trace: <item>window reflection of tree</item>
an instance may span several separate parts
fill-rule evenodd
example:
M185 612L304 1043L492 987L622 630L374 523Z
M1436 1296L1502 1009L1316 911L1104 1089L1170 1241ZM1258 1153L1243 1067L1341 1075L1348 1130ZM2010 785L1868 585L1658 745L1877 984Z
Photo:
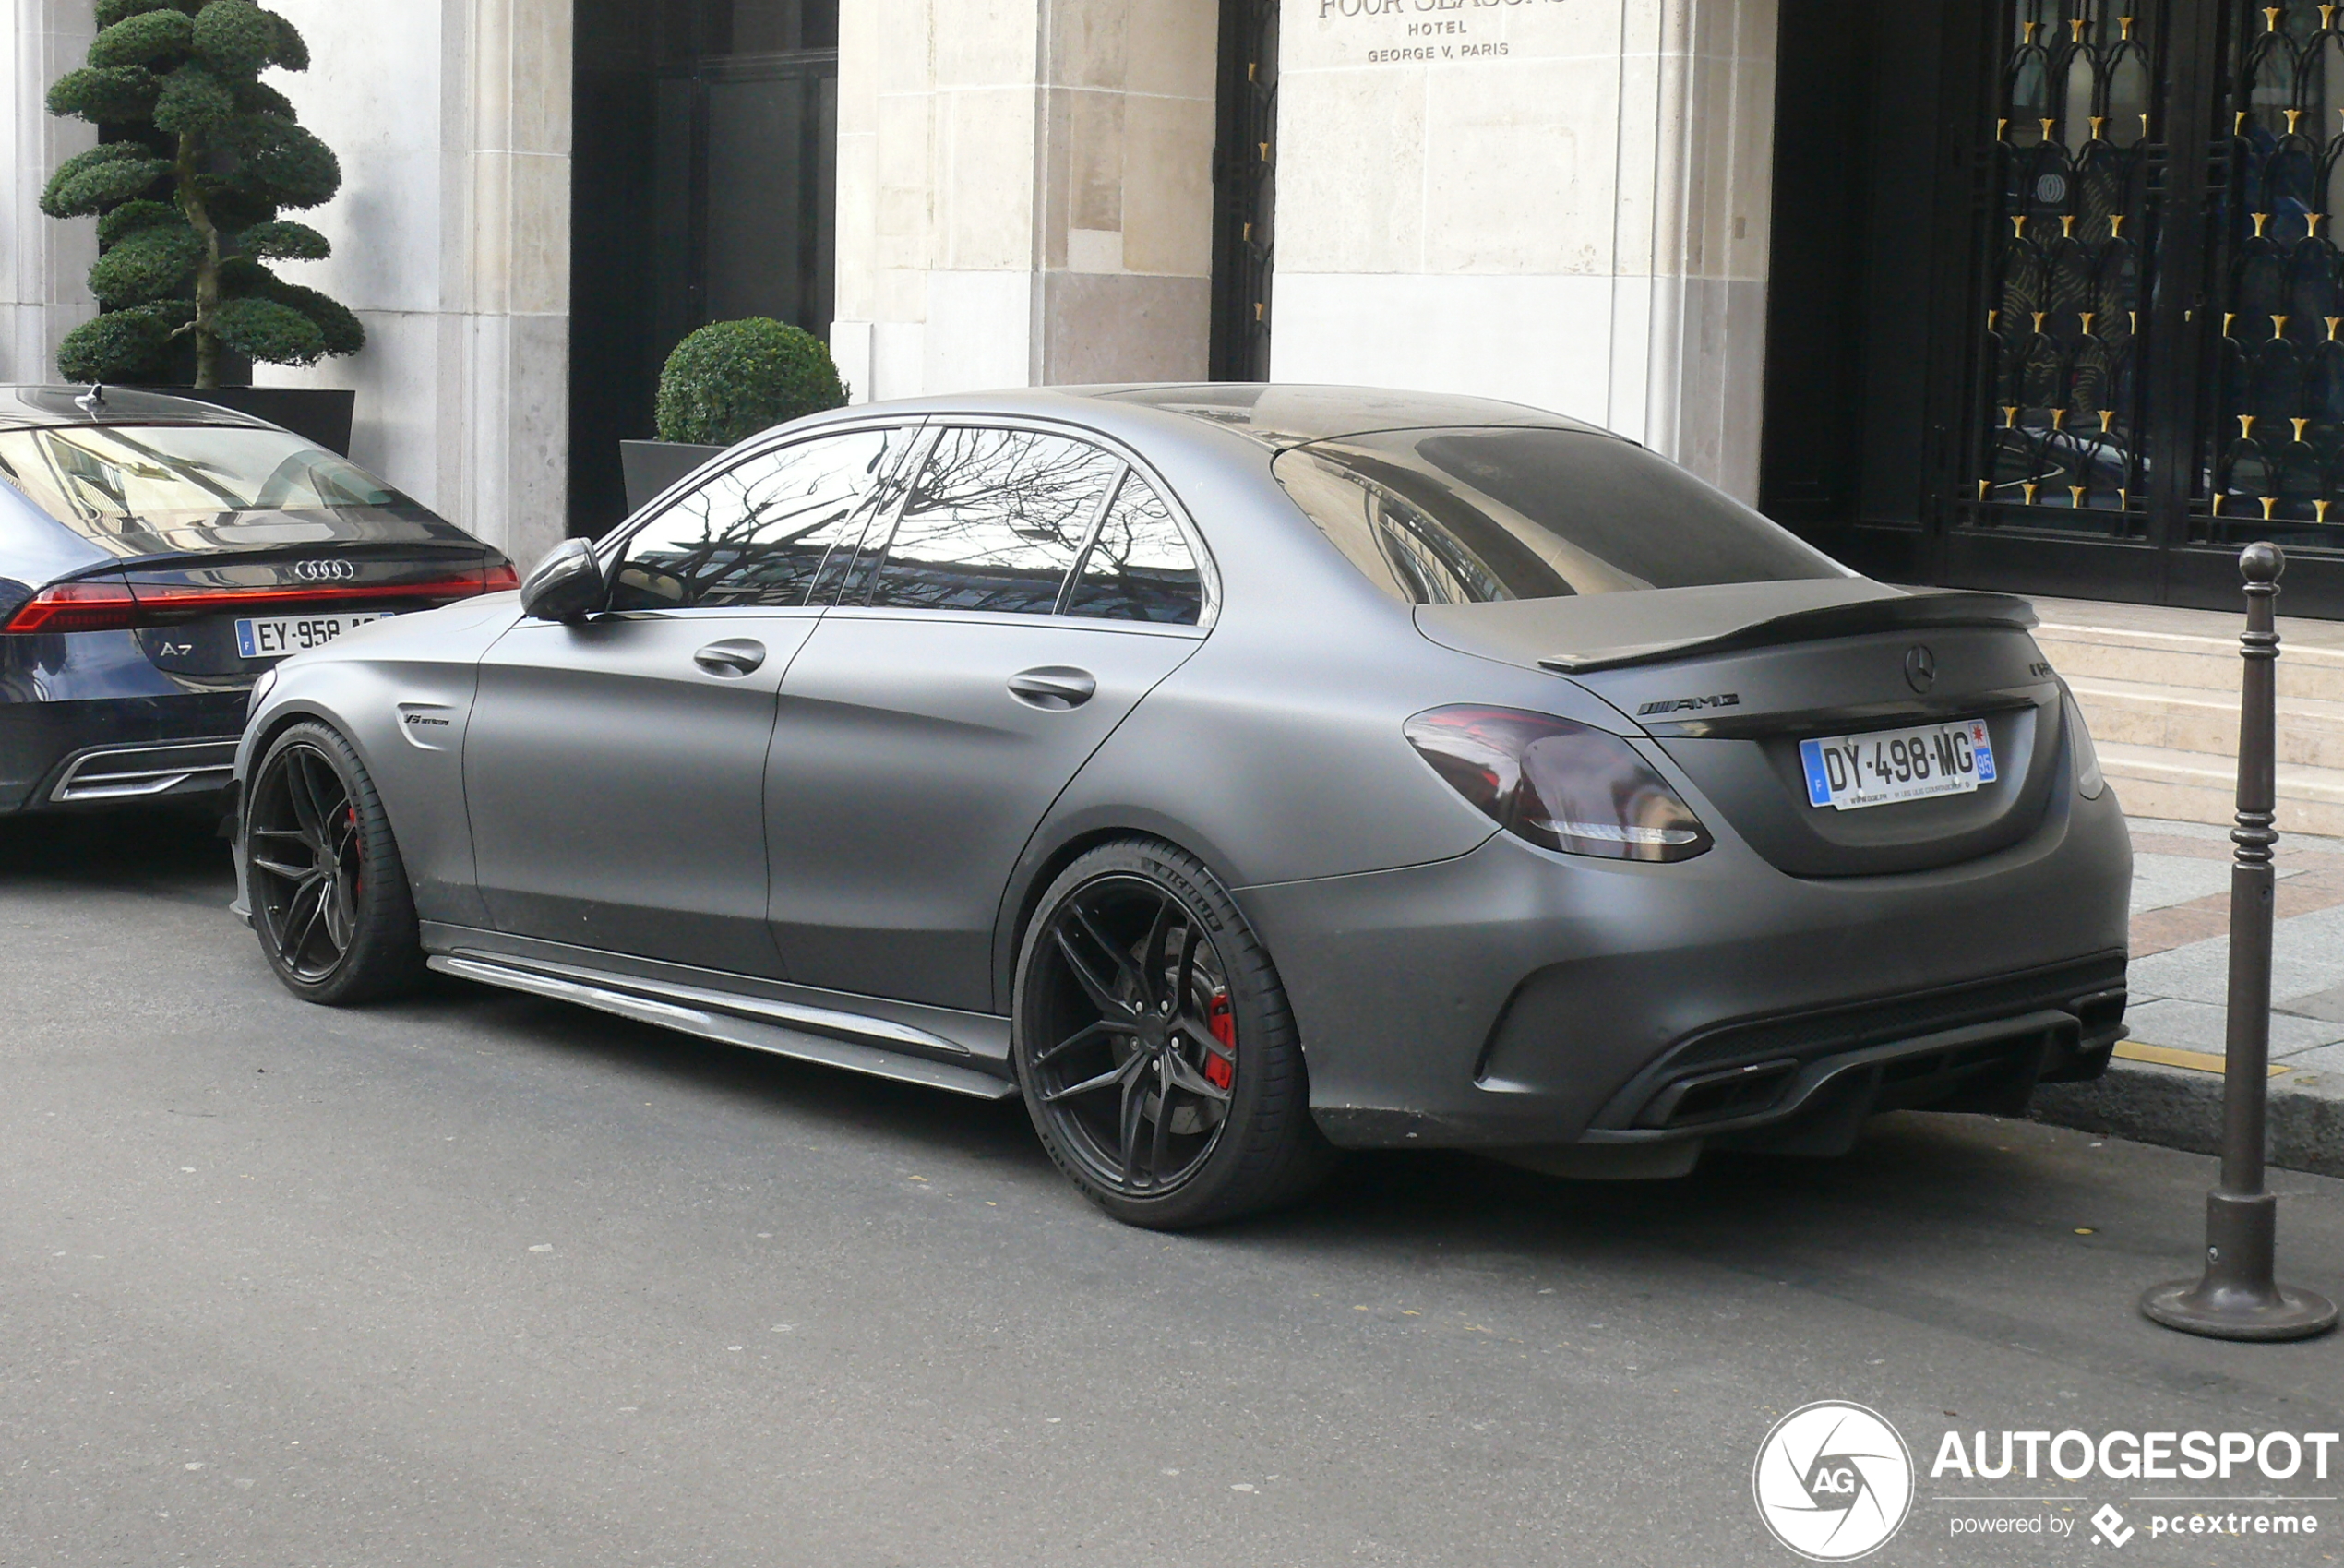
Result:
M914 491L872 588L870 602L876 604L1017 613L1049 613L1118 462L1106 452L1079 441L1014 430L956 428L942 432Z
M1201 618L1202 583L1194 557L1162 497L1135 473L1127 475L1101 526L1067 606L1068 614L1095 617L1193 625Z
M742 463L679 501L630 542L616 580L615 609L746 604L791 605L806 604L811 584L831 548L844 540L862 500L886 465L891 432L865 432L807 444Z

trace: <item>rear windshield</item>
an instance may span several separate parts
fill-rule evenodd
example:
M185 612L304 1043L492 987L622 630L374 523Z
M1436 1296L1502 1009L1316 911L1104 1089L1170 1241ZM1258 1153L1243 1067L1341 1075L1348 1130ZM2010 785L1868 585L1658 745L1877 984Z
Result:
M350 509L418 509L413 502L350 461L288 432L271 428L226 425L66 426L0 431L0 473L51 516L92 535L128 532L140 523L252 511L329 511Z
M1638 446L1611 437L1553 428L1405 429L1316 443L1281 453L1273 469L1288 493L1337 548L1384 592L1411 604L1458 604L1850 575L1844 569L1767 519Z

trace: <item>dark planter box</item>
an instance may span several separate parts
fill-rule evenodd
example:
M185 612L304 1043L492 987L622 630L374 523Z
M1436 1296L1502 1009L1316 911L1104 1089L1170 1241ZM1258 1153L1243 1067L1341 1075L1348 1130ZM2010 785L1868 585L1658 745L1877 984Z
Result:
M727 449L724 446L623 439L620 444L628 511L632 514L677 480Z
M202 401L247 413L275 424L340 455L349 455L355 395L351 389L244 386L200 389L184 387L151 387L136 389Z

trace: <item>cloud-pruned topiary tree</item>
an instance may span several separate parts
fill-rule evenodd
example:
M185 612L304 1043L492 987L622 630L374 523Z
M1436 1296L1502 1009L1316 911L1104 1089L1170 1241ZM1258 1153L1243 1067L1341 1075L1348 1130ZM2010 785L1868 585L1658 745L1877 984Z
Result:
M64 75L48 91L48 111L99 125L102 145L64 162L42 192L42 210L59 219L97 216L101 254L88 280L104 312L66 336L58 351L58 372L70 381L187 381L198 388L217 388L223 347L259 362L302 365L360 350L365 331L351 311L319 292L281 281L266 262L326 257L329 243L314 228L279 217L281 210L312 209L334 196L342 177L334 153L297 122L292 103L259 77L266 68L306 69L307 47L290 22L247 0L96 0L97 32L85 66Z

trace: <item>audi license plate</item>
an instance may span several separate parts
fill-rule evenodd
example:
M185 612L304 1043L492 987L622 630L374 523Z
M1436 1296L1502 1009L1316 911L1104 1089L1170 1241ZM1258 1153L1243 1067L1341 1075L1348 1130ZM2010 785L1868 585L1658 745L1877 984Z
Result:
M352 628L389 616L388 612L367 612L364 613L240 619L234 623L238 650L244 658L276 657L324 646Z
M1971 719L1916 727L1801 741L1800 753L1811 807L1847 810L1974 790L1997 779L1988 727L1982 720Z

